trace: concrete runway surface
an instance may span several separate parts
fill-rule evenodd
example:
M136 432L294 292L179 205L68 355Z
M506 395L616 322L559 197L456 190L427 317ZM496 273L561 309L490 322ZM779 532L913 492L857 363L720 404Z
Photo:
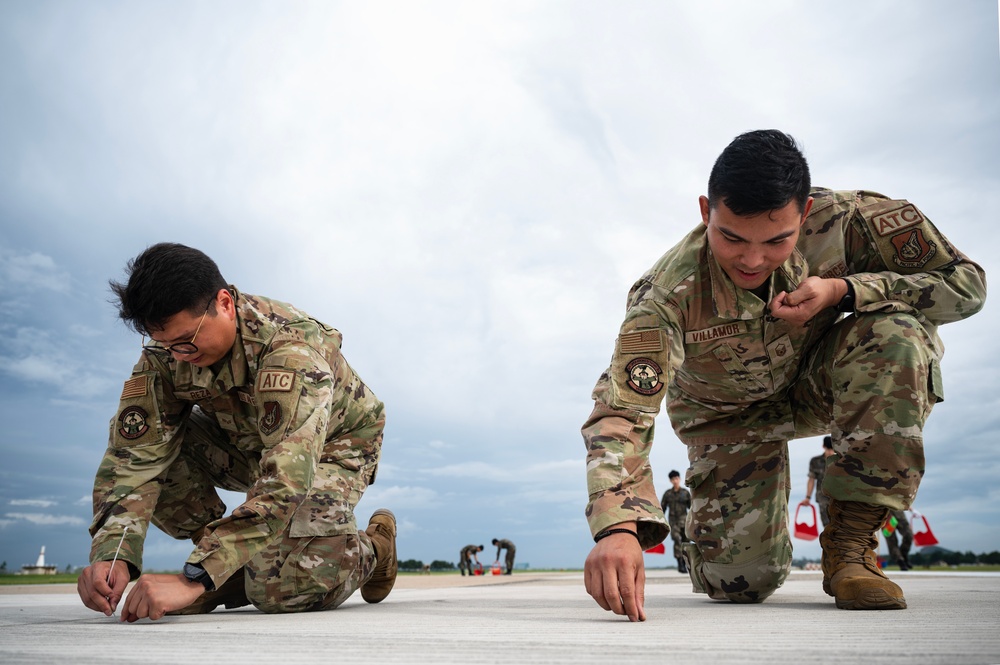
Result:
M647 622L634 624L601 610L585 593L581 573L521 573L510 576L463 578L457 575L401 576L391 595L379 605L367 605L357 593L336 611L269 616L250 608L218 610L210 614L125 624L83 608L72 585L0 587L0 663L195 663L206 665L230 663L652 663L728 663L961 664L1000 664L1000 573L889 573L904 588L909 610L870 612L838 610L822 590L819 572L793 572L783 588L763 604L750 606L716 602L691 592L690 581L672 569L648 572L646 603Z

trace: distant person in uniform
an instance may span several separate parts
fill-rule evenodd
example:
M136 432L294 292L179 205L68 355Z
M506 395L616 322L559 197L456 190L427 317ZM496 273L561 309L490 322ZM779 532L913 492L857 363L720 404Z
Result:
M138 580L122 607L121 620L158 619L167 614L193 614L250 604L267 613L335 609L359 588L366 602L377 603L389 594L397 575L395 518L388 509L376 509L366 530L358 530L353 510L367 487L376 479L385 419L383 404L352 369L341 352L341 333L291 305L243 292L223 279L215 262L198 249L163 242L149 247L128 264L126 283L111 282L121 319L144 336L139 359L122 389L117 414L111 419L109 445L95 477L91 560L78 579L78 593L87 607L111 616L130 580ZM174 538L192 540L195 546L179 574L143 574L143 544L150 523ZM245 495L246 500L228 513L217 491L219 487Z
M672 487L664 492L660 504L662 510L667 517L670 530L670 535L673 541L673 553L677 562L678 572L687 573L687 568L682 549L683 543L688 541L685 531L685 523L688 512L691 506L691 496L689 491L681 486L680 473L676 470L671 470L668 475Z
M827 468L822 488L830 496L829 522L822 535L823 587L841 609L905 609L904 593L877 566L877 534L890 511L909 508L924 472L922 430L934 404L942 399L938 326L972 316L983 307L986 295L985 271L956 248L914 204L868 191L834 191L812 187L807 162L792 138L778 130L759 130L737 136L718 157L709 175L707 196L699 197L701 222L633 285L610 364L593 389L594 410L583 426L589 499L585 512L596 544L585 562L585 587L603 609L643 620L644 550L662 541L670 530L656 498L649 461L654 422L664 399L675 434L687 446L690 465L685 481L692 497L686 553L694 590L716 599L742 603L760 603L781 586L791 568L792 546L788 526L788 440L831 433L837 460Z
M891 514L897 521L895 527L886 538L886 542L890 560L896 563L903 572L912 568L908 557L913 541L913 534L911 526L903 510L894 510Z
M832 437L828 435L823 438L823 453L810 459L808 470L806 495L799 505L810 505L810 498L813 494L815 487L815 495L822 524L825 528L829 521L828 509L829 505L829 496L823 492L822 487L827 465L827 458L835 455L833 448Z
M504 539L498 539L494 538L491 543L497 547L496 561L499 561L501 549L506 549L506 556L505 560L506 570L505 574L508 575L512 574L515 557L516 548L510 540Z
M473 575L472 559L475 559L477 569L481 565L478 559L478 552L483 551L484 545L472 545L470 544L462 548L460 552L459 563L459 570L464 577L467 570L469 575Z

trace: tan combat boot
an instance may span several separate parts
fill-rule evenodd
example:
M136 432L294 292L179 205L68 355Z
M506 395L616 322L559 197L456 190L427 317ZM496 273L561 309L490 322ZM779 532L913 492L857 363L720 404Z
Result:
M245 591L245 569L241 568L217 589L203 593L189 605L178 610L167 612L167 615L191 615L209 613L221 605L228 609L242 607L250 604Z
M824 591L835 598L837 608L844 609L878 610L883 609L906 609L906 603L903 593L899 586L889 580L878 566L875 550L878 546L877 533L891 512L887 508L866 503L831 500L829 506L830 522L821 535L823 580Z
M381 601L390 593L397 576L397 561L395 541L396 537L396 520L393 513L387 509L378 509L373 514L365 531L371 539L375 550L376 558L376 565L371 577L366 583L361 586L361 594L364 600L369 603L376 603Z

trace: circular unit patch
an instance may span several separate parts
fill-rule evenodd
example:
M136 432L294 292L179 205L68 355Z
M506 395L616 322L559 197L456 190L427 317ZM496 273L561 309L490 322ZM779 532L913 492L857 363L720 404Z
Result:
M645 395L655 395L662 389L663 384L659 379L661 369L656 362L648 358L636 358L629 362L625 369L628 376L627 384L633 391Z
M148 431L149 427L147 422L148 414L142 407L133 405L126 408L121 412L118 418L120 425L118 432L125 439L132 440L140 438Z

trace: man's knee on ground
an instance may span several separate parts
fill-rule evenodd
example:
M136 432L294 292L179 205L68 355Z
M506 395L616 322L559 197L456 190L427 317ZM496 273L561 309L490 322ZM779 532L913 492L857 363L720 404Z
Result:
M776 552L767 552L751 560L739 563L711 561L706 561L694 543L686 543L683 548L690 564L690 572L695 591L705 593L715 600L727 600L738 603L759 603L771 595L783 584L789 573L791 566L791 549L790 544Z

